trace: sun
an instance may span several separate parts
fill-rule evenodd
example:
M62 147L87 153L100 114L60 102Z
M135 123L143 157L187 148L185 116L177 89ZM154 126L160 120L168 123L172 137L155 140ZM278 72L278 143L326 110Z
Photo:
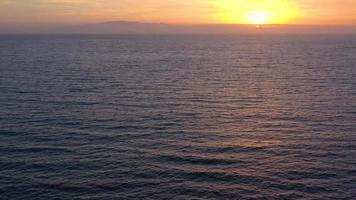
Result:
M269 23L269 21L271 18L271 13L266 11L254 11L248 14L248 20L250 24L257 25L261 25Z
M281 24L292 23L299 18L302 14L299 8L293 0L221 0L217 1L213 1L212 3L216 9L217 18L224 23L261 25L266 24Z

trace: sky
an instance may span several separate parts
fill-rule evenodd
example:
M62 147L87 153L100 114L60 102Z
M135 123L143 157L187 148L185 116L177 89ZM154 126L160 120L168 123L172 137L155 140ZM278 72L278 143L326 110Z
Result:
M327 24L356 25L356 0L243 0L191 0L187 1L177 0L0 0L0 28L7 26L66 25L122 20L126 21L157 22L179 24L291 24Z

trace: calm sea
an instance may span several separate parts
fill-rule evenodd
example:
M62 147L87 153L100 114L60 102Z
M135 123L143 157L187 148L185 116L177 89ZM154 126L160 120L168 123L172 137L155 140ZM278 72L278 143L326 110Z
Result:
M267 200L280 199L327 200L356 199L356 36L345 35L333 36L285 36L239 36L0 36L0 199L8 200L89 199L150 199L155 200L216 199Z

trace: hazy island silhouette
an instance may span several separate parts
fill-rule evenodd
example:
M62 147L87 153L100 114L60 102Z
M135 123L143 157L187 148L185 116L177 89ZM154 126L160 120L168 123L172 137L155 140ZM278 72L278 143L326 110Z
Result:
M0 30L0 34L81 34L356 34L356 26L348 25L312 25L290 24L266 24L262 25L244 24L180 24L158 23L150 23L130 21L110 21L100 23L82 24L67 26L52 27L48 26L11 26L7 27L5 26Z

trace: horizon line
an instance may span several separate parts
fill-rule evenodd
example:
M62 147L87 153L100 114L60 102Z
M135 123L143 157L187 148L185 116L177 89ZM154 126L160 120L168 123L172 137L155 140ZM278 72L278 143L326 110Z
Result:
M93 25L97 24L114 23L130 23L149 24L153 24L172 25L193 25L191 26L198 25L233 25L250 26L254 26L257 24L241 23L177 23L161 22L139 21L119 20L112 20L108 21L95 22L87 23L80 23L68 25L60 25L62 26L66 26L85 25ZM354 24L343 24L333 23L328 24L324 23L318 24L313 24L293 23L264 23L266 24L261 24L258 26L275 25L287 25L306 26L355 26L356 28L356 23Z

